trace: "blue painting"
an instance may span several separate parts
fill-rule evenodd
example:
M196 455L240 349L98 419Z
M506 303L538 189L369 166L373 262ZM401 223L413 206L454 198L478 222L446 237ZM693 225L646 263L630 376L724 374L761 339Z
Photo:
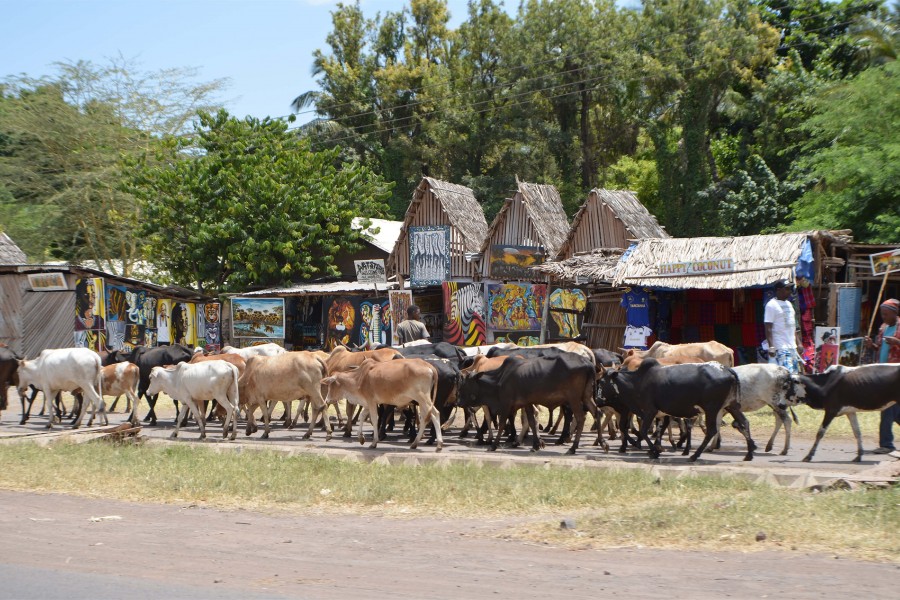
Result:
M231 304L232 310L232 330L234 338L257 338L284 339L285 320L284 303L283 298L232 298Z

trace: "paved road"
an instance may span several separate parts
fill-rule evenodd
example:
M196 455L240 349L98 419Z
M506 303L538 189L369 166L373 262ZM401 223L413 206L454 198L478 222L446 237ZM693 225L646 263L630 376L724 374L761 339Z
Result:
M679 597L706 598L819 598L830 597L895 598L900 566L847 560L826 556L765 552L693 552L628 548L602 551L574 551L498 539L497 535L517 522L431 519L395 520L379 517L270 515L245 511L230 511L0 491L0 598L58 598L67 600L117 598L300 598L331 600L335 598L454 599L479 597L538 598L568 598L627 597L631 599ZM91 517L122 517L92 523Z

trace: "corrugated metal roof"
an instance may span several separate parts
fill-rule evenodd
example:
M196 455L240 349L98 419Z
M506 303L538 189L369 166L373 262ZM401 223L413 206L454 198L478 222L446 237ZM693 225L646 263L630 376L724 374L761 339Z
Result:
M376 293L374 284L348 281L335 281L323 283L308 283L279 288L272 288L239 294L233 294L233 296L244 296L259 297L264 296L287 296L320 295L362 292ZM397 288L396 282L386 284L378 284L378 293Z
M367 230L363 232L368 241L378 248L389 254L393 249L400 234L400 232L404 221L396 221L381 219L369 218L371 225ZM353 229L360 229L363 217L355 217L352 222ZM377 228L378 234L372 231Z

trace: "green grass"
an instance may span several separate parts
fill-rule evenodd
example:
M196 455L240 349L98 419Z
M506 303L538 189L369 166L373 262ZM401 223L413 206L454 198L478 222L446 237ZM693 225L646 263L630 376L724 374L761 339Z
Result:
M235 508L302 513L374 513L392 516L486 517L527 518L502 535L566 545L605 547L623 545L750 550L779 548L832 553L877 560L900 561L900 489L815 494L751 483L740 479L696 477L658 481L643 471L520 467L497 469L463 465L411 467L349 462L310 456L288 456L264 451L217 453L206 448L110 446L102 443L39 445L23 443L0 446L0 488L62 493L145 502L198 503L226 509ZM578 532L558 530L560 516L575 516ZM753 541L758 531L765 531L769 539L763 543Z

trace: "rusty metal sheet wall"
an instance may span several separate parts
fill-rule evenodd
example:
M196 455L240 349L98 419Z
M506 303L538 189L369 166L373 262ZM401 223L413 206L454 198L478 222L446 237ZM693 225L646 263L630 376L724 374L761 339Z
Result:
M23 274L10 273L0 276L0 341L6 344L15 352L21 356L23 352L22 297L27 286L27 277Z
M74 347L74 323L75 307L74 276L67 275L70 291L42 292L27 291L23 294L22 309L23 337L23 355L28 358L35 358L43 349Z

